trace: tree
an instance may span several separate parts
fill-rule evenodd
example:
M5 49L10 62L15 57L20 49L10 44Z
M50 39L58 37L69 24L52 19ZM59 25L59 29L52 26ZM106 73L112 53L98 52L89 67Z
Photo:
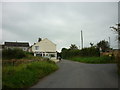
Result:
M111 30L114 30L118 35L118 47L120 50L120 23L116 24L116 26L109 27L113 29Z
M93 47L94 43L92 43L90 42L91 47Z
M71 44L71 45L69 49L71 50L78 49L78 48L75 44Z
M109 27L111 28L116 32L118 32L116 33L120 32L120 23L115 25L118 25L115 27L116 26ZM120 39L119 38L119 40L120 40Z
M63 52L67 50L67 48L62 48L61 52Z
M109 44L108 41L103 40L101 41L98 43L97 42L97 47L102 49L102 52L104 52L108 50L109 50L110 46L109 48Z
M61 53L61 57L65 59L66 58L68 57L68 49L66 48L62 48Z

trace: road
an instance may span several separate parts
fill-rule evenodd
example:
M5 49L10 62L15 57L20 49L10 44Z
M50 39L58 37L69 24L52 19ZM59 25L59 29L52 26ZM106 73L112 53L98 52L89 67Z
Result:
M42 79L35 85L30 88L118 88L118 80L117 69L117 65L115 64L88 64L82 63L66 60L62 60L61 62L57 63L59 67L59 68L60 69L55 72L49 75Z

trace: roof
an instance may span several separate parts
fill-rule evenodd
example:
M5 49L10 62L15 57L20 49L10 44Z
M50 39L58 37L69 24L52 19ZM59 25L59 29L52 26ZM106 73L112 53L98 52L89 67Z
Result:
M5 46L9 46L16 47L29 47L29 43L27 42L5 42Z
M55 45L57 45L50 40L46 38L41 41L47 40Z

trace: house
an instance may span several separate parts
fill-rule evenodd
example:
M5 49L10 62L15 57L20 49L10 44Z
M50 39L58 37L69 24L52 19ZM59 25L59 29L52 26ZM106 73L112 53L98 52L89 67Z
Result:
M49 57L53 59L56 59L57 58L56 45L57 44L55 44L51 41L46 38L42 40L40 37L37 43L34 43L33 47L32 45L32 51L34 54L34 56L40 56L45 57Z
M29 43L27 42L5 42L4 45L5 50L6 49L11 48L11 49L15 48L19 48L23 50L24 51L28 51L29 45Z
M113 49L112 52L115 57L117 56L120 51L119 49Z

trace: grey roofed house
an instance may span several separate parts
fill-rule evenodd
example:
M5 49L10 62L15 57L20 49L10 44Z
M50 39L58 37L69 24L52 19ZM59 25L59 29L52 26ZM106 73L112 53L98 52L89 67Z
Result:
M5 46L9 46L20 47L29 47L29 43L25 42L5 42Z
M20 48L24 51L28 51L29 45L29 43L27 42L5 42L4 44L5 48Z

